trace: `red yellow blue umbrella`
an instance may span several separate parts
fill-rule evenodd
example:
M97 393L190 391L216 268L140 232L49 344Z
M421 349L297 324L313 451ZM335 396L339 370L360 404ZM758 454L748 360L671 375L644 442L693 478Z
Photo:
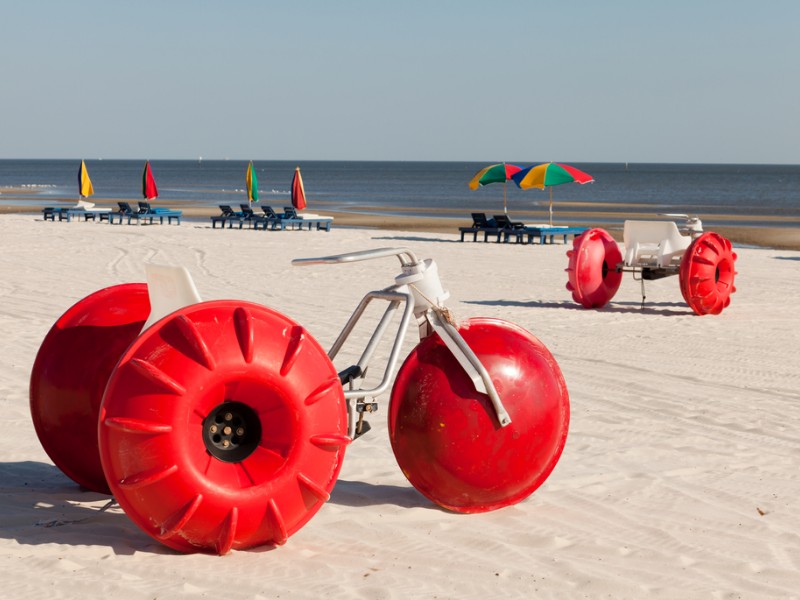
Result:
M475 174L469 183L470 189L475 190L479 187L492 183L503 183L503 198L504 212L507 214L505 182L522 169L519 166L506 163L499 163L485 167Z
M552 227L552 186L573 182L583 184L594 182L593 176L568 165L549 162L525 168L512 175L514 182L522 189L537 188L542 189L549 188L550 196L549 209L550 223Z

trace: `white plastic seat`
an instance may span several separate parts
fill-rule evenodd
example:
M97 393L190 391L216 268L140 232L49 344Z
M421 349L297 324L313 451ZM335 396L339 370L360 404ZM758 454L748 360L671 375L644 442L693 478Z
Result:
M678 263L691 242L691 237L681 235L676 224L671 221L631 221L625 220L623 235L625 250L623 261L626 266L646 266L667 267L673 262Z

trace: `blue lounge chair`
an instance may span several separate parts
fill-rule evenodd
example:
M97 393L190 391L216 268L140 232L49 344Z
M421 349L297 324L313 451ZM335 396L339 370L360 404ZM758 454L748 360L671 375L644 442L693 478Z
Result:
M240 230L244 222L244 218L241 213L239 213L234 210L227 204L220 204L219 206L220 214L211 218L211 227L215 229L218 222L224 230L227 223L229 229L233 229L234 222L238 224Z
M568 242L568 236L577 237L589 229L586 227L551 227L525 227L523 231L528 243L533 243L535 238L539 238L539 244L545 244L548 237L549 243L553 245L555 236L562 236L565 244Z
M508 216L504 214L505 215L494 215L493 219L497 228L496 231L492 231L491 234L496 236L496 242L500 242L502 237L507 242L509 235L515 234L515 232L520 231L526 226L521 222L511 221ZM488 233L484 241L488 240Z
M58 207L44 207L42 210L43 214L43 218L46 222L48 220L55 221L57 217L59 221L65 220L70 221L71 215L67 211L67 209Z
M333 219L332 217L325 217L313 215L299 215L293 206L284 207L284 213L281 218L281 222L289 226L293 229L296 227L302 229L306 226L309 231L314 227L318 230L330 231L331 226Z
M260 222L266 218L256 214L251 207L247 204L240 204L241 213L243 222L247 222L251 229L252 227L257 229Z
M288 207L284 207L284 212L280 216L276 226L280 230L302 228L304 224L304 220L297 215L296 210L292 205Z
M165 208L154 208L147 202L138 201L139 210L138 212L139 218L149 218L149 221L152 225L153 219L158 218L161 225L165 217L169 225L174 219L179 226L180 224L182 216L182 211Z
M216 228L216 224L220 224L222 229L224 229L227 223L228 228L232 228L234 223L238 223L241 230L243 222L241 214L237 213L228 205L218 205L222 214L211 217L212 224L212 228Z
M266 205L262 205L261 208L264 214L258 220L254 222L254 228L259 229L260 228L274 230L279 227L281 216L274 212L271 206Z
M109 223L114 224L118 220L120 225L122 224L123 218L127 217L129 225L134 212L129 203L125 202L118 202L118 211L109 213Z

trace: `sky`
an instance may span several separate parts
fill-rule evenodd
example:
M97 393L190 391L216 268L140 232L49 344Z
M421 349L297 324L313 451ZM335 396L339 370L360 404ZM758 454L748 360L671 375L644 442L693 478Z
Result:
M360 0L193 0L28 0L20 2L3 1L0 25L0 158L77 158L291 160L355 160L766 163L800 164L800 3L795 0L586 1Z

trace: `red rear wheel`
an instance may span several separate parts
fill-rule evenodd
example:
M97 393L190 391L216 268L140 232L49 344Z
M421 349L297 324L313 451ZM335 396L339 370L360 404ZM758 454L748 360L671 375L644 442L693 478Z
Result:
M270 543L281 544L319 510L334 486L348 442L345 399L335 368L315 339L288 317L260 305L233 301L214 301L182 308L146 330L123 355L108 384L100 414L100 450L104 470L114 495L131 519L144 531L166 545L183 552L206 551L220 553Z
M42 446L55 465L78 484L100 493L110 493L101 465L97 439L98 417L102 395L112 371L119 358L138 335L151 310L146 285L142 283L115 285L93 293L72 306L51 328L40 347L32 369L30 384L30 407L35 430Z
M735 292L734 280L736 273L734 264L737 256L733 251L731 241L713 232L706 232L692 242L685 252L680 265L680 287L684 299L697 315L720 314L730 303L730 295Z
M587 308L601 308L611 300L617 291L623 275L615 269L622 260L622 255L615 240L604 229L594 228L573 239L573 249L566 252L569 259L567 289L572 292L573 300Z
M558 461L566 441L569 419L569 402L567 388L557 363L545 346L529 332L513 324L496 319L471 319L462 324L459 331L491 376L498 394L512 420L510 425L501 428L488 396L476 391L471 380L437 335L430 335L414 349L399 371L391 396L389 426L392 448L402 471L414 487L434 502L453 511L471 513L490 511L519 502L527 497L545 481Z

